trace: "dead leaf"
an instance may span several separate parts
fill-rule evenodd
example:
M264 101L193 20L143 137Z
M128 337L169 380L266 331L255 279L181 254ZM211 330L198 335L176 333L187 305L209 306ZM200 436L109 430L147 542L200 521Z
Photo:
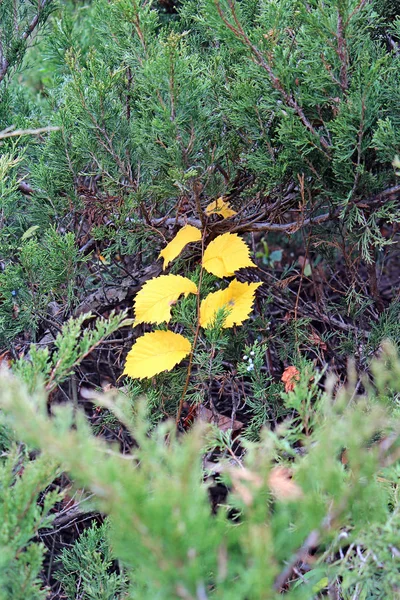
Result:
M10 368L11 366L11 356L9 352L7 350L0 354L0 366Z
M301 488L292 479L292 474L289 468L279 466L275 466L271 471L269 475L268 481L271 492L279 501L292 500L296 500L302 497L303 494Z
M231 478L233 491L235 493L239 496L246 506L251 506L254 498L254 492L259 489L263 484L263 480L261 476L251 471L244 467L240 468L233 468L229 469L229 474Z
M315 331L312 331L312 332L309 337L309 340L316 346L320 347L322 351L326 351L327 350L327 346L326 344L319 336Z
M284 371L282 375L281 380L285 385L285 392L289 392L294 390L296 383L300 378L300 373L295 366L288 366Z
M292 311L289 311L285 313L284 318L285 323L288 323L293 320L293 316L291 312Z
M111 384L113 383L107 382L105 379L101 384L102 390L104 393L117 392L118 390Z
M217 412L213 412L202 405L200 405L198 412L198 419L205 422L215 424L221 431L225 432L231 429L234 432L240 430L244 426L242 422L234 419L233 422L231 417L224 416Z
M284 279L278 281L274 284L277 288L281 289L285 289L293 282L298 279L299 275L297 273L296 275L290 276Z

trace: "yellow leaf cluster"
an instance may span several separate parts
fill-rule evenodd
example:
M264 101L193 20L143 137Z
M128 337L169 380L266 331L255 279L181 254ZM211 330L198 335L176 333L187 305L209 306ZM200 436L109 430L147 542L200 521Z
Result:
M227 328L242 324L249 316L253 306L255 292L262 282L254 283L243 283L234 279L226 289L211 293L201 302L200 313L200 325L205 328L209 328L213 325L218 310L224 308L229 311L222 326Z
M155 331L142 335L136 342L128 354L127 357L123 374L133 378L142 379L151 377L166 370L170 370L177 364L183 360L191 351L191 343L184 336L168 331Z
M187 244L201 240L201 234L200 230L195 227L191 225L187 225L182 228L166 247L160 252L159 257L163 257L164 261L163 269L165 270L169 263L177 257L181 253L183 249Z
M157 331L145 334L138 339L127 356L124 375L140 379L153 376L166 370L170 370L191 352L191 342L183 336L169 331ZM146 282L137 295L134 303L135 323L153 323L158 324L171 321L171 307L181 295L198 294L197 285L189 279L178 275L169 274L160 276ZM255 292L261 283L242 283L234 279L226 289L209 294L200 304L199 325L205 328L213 326L216 314L222 308L227 309L227 315L222 326L226 328L241 324L249 317L253 304ZM220 278L234 275L235 271L245 267L256 267L250 258L248 245L236 234L227 233L217 237L207 247L203 255L202 265L205 270ZM188 243L201 240L201 230L186 224L160 254L164 261L164 268L177 257ZM220 198L208 206L206 210L220 214L226 218L234 213L224 199Z
M162 275L146 282L138 293L136 297L134 305L135 315L135 324L144 323L152 323L159 324L163 322L169 322L171 317L171 307L183 293L185 297L190 293L197 294L197 288L195 283L186 278L179 275Z
M212 202L206 207L205 211L206 215L218 214L226 218L232 217L238 213L230 207L229 203L225 201L223 197L221 197L216 200Z
M238 270L245 267L255 267L256 265L250 260L249 249L245 242L236 234L226 233L219 236L212 241L205 250L202 263L205 270L218 277L232 276Z

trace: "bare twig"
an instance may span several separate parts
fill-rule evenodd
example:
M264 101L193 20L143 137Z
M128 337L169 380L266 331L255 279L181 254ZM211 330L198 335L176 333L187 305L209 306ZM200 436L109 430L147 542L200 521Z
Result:
M311 225L318 225L331 220L338 219L342 210L338 209L315 216L302 217L297 220L286 223L275 223L253 219L251 222L247 221L236 223L234 219L225 219L222 221L207 224L208 229L214 233L224 230L228 230L236 233L274 231L284 233L292 234L304 227ZM400 198L400 184L387 189L375 195L352 202L356 206L361 209L369 207L377 206L391 198ZM189 224L199 228L203 227L201 221L195 218L177 217L165 217L152 219L151 222L152 227L167 227L182 226Z
M3 80L6 74L9 67L9 62L5 56L5 54L3 46L1 39L0 40L0 82Z
M42 128L32 129L18 129L8 128L0 132L0 140L12 137L17 137L25 135L37 135L43 133L47 133L47 132L60 130L61 128L57 126L47 126ZM1 72L0 74L0 81L1 79Z
M193 364L194 352L195 352L200 331L200 297L203 273L203 264L201 264L198 286L196 308L197 320L195 333L190 355L189 362L186 379L179 403L176 419L176 424L179 424L180 418L181 417L184 400L189 385ZM205 229L202 237L202 258L204 255Z
M313 224L319 224L339 216L340 210L333 213L326 213L315 217L311 217L297 221L285 223L258 222L237 224L233 223L231 227L228 227L229 231L237 233L240 232L252 232L275 231L292 234L299 230L301 227ZM157 227L161 226L166 227L177 225L182 226L189 224L198 228L202 227L201 220L192 218L179 217L177 218L163 218L153 219L151 223L153 227ZM214 232L222 229L227 229L226 224L222 227L223 220L219 222L209 225L209 229Z

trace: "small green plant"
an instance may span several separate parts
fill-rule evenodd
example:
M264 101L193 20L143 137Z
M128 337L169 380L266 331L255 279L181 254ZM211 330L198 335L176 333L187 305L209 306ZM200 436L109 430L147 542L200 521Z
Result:
M219 278L231 276L241 268L255 266L249 256L249 249L242 239L234 234L227 233L217 237L204 250L204 235L196 228L188 224L181 230L160 254L164 259L164 268L177 257L188 243L202 240L202 257L197 286L192 280L178 275L162 275L147 282L136 296L135 303L135 323L168 323L171 319L171 307L178 299L180 295L197 294L196 313L193 317L192 342L183 335L167 330L159 330L145 334L137 340L127 357L124 374L137 379L148 378L172 368L190 354L189 364L177 416L179 421L192 370L194 355L199 338L200 328L215 329L216 325L218 330L242 324L249 316L252 309L255 291L262 283L242 283L234 278L227 287L216 292L211 292L201 301L200 297L204 270ZM210 213L215 211L214 203L208 207ZM229 209L225 206L217 209L225 211Z
M75 299L76 289L76 278L80 265L84 262L78 251L76 244L75 236L71 233L60 235L52 226L41 237L40 241L36 237L39 228L32 228L22 235L21 244L13 253L9 245L7 259L4 270L0 275L0 281L2 300L0 306L0 342L8 342L18 333L25 332L34 335L38 325L42 320L50 317L48 310L49 304L56 303L65 311L72 307ZM25 233L29 234L24 238Z
M84 531L71 549L64 549L61 555L61 568L56 572L55 576L61 584L63 592L68 600L74 600L78 597L82 600L115 600L126 597L126 582L124 576L117 573L108 537L108 523L104 522L101 526L93 525Z
M83 330L83 325L93 318L92 313L84 313L75 319L71 319L64 324L60 332L54 340L54 346L51 351L49 347L39 348L33 344L30 346L29 360L23 357L14 362L12 366L13 370L29 387L32 391L43 383L48 393L52 391L69 376L73 373L75 369L80 363L87 356L107 337L120 328L132 324L131 320L126 318L126 313L122 312L118 315L111 313L108 319L96 319L93 327L87 327Z
M45 550L44 545L35 540L40 529L50 527L52 518L49 512L59 498L58 492L43 493L59 473L56 463L43 455L33 461L29 460L22 446L12 445L8 451L0 456L0 600L44 600L48 592L43 588L40 576ZM37 503L42 495L42 504Z
M1 0L0 13L0 362L11 367L1 392L8 416L0 427L0 456L9 485L0 533L10 560L0 573L0 600L45 595L37 579L42 559L37 522L26 522L13 498L21 495L20 480L32 495L25 505L30 515L46 476L34 487L29 477L45 463L23 445L27 441L51 455L96 497L97 509L110 514L110 529L92 531L64 556L63 582L71 597L85 593L191 600L338 597L347 600L398 597L398 419L400 403L397 359L384 340L399 345L399 303L396 294L400 135L399 68L400 0L92 0L88 2L41 0ZM125 363L124 394L98 398L107 410L97 413L91 430L78 409L86 387L102 381L104 355L115 387L128 349L114 331L131 323L123 311L133 298L137 329L128 333L135 341ZM267 284L258 291L255 305L251 270L236 276L235 248L244 233L260 266L256 276ZM126 436L129 455L98 441L106 426ZM166 267L173 260L171 273L144 282L161 248ZM330 367L345 382L347 356L354 357L358 375L350 371L346 390L331 382ZM129 583L120 591L108 564L114 557ZM215 482L227 495L209 510ZM197 421L214 421L211 434L191 427ZM31 535L13 545L20 520ZM297 376L282 394L282 369ZM96 316L71 319L88 305ZM95 359L98 378L85 368ZM230 428L216 431L220 415ZM139 417L142 396L149 414ZM159 424L173 415L180 435L172 424ZM58 390L68 405L57 407ZM187 243L195 251L178 254ZM15 437L23 439L17 453Z
M255 441L259 439L260 433L263 426L269 422L276 422L277 418L281 418L287 413L286 409L282 404L281 397L282 387L280 383L274 382L273 378L266 372L265 365L265 356L268 349L268 344L256 341L250 346L245 346L242 360L238 363L237 368L238 375L244 377L249 381L251 388L251 394L246 395L246 406L249 410L252 416L250 421L245 430L244 435L247 439Z

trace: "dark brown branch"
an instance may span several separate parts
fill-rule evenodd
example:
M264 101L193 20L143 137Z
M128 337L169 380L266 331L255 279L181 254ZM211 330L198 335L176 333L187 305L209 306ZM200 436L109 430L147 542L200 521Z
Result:
M236 223L234 219L227 219L214 223L208 223L209 230L215 233L228 230L235 233L246 232L255 232L274 231L284 233L293 234L301 228L311 225L317 225L338 218L341 213L341 209L337 208L336 210L324 213L315 217L309 216L305 218L301 216L298 220L287 223L274 223L266 221L258 221L254 218L251 222ZM375 195L354 202L354 205L362 209L377 206L391 198L395 198L400 196L400 184L387 189ZM151 227L169 227L182 226L189 224L201 229L202 225L200 219L181 217L174 217L151 219Z
M288 223L280 223L258 222L238 224L232 223L232 227L227 226L228 219L209 225L209 229L216 233L219 230L228 230L235 233L242 232L252 232L275 231L292 234L302 227L313 224L319 224L338 216L340 211L339 210L332 214L328 213L315 217L311 217ZM181 217L175 218L172 217L167 219L163 218L153 219L151 223L153 227L168 227L177 225L182 226L189 224L202 229L201 221L198 219Z
M48 4L49 0L42 0L38 9L38 11L36 15L35 15L30 23L27 28L22 35L22 39L26 41L30 35L31 35L38 24L40 19L41 14L46 4Z
M6 74L9 67L9 63L4 54L4 49L0 38L0 82L3 80Z

